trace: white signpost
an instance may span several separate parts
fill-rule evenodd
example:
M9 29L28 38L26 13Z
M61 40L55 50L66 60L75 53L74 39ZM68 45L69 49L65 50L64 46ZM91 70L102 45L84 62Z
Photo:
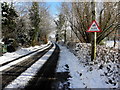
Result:
M96 45L97 33L95 32L101 32L101 30L98 25L96 21L94 20L86 32L94 32L94 44L93 42L94 46L93 44L92 46L94 50L95 51L91 54L92 56L91 60L95 59L96 57Z

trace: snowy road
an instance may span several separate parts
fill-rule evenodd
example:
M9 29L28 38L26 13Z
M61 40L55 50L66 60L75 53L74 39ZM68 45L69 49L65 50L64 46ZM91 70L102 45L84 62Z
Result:
M50 46L51 43L49 43L45 45L38 46L27 48L21 49L15 52L11 53L6 53L2 56L0 58L0 67L5 65L11 62L15 61L19 59L24 58L24 59L33 55L37 53L35 52L38 52L44 50L45 48L46 46L46 48Z
M84 59L79 59L68 49L64 46L59 45L59 47L58 46L54 44L54 47L48 48L51 50L43 50L43 53L38 53L35 57L33 54L33 57L26 61L26 60L16 64L12 65L12 67L6 69L2 69L4 70L3 75L3 87L10 88L25 88L25 90L29 90L32 88L38 88L41 90L42 90L45 88L48 90L51 88L52 88L55 90L60 90L64 89L65 90L69 88L71 89L88 88L115 88L117 87L117 83L116 85L106 83L108 77L106 77L104 73L106 69L99 69L94 65L87 65L85 64L89 62L84 61ZM58 48L60 47L60 49ZM60 51L60 55L59 53Z
M16 64L25 60L38 53L39 52L43 51L51 46L52 45L49 45L45 47L38 50L31 54L18 59L12 60L8 60L7 62L7 59L5 63L4 61L4 65L3 63L1 67L0 66L0 71L2 71ZM10 63L7 63L8 62Z
M52 83L55 79L55 72L59 56L59 52L60 50L58 46L59 45L53 44L51 45L53 46L48 47L27 59L19 62L4 70L3 69L2 78L2 86L3 90L9 89L13 89L13 88L17 89L21 88L26 90L30 90L31 88L35 89L36 88L38 89L39 87L39 90L44 90L42 89L49 90L51 87L52 89Z
M2 67L0 67L0 68L2 71L2 86L3 88L9 83L13 80L17 78L15 77L17 77L28 68L33 64L47 52L48 52L49 49L53 47L51 46L50 46L46 48L41 51L37 52L36 53L36 54L32 56L27 58L27 59L24 60L22 59L15 62L15 61L10 63L10 66L8 63L6 67L6 65Z

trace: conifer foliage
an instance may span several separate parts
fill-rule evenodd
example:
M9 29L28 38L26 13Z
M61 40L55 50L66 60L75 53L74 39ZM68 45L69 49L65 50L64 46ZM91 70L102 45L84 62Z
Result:
M29 14L32 27L32 33L31 40L32 40L31 44L34 46L36 42L37 44L38 40L38 35L40 31L39 28L40 19L39 12L39 6L38 2L33 2L30 10L29 11L30 13Z
M17 23L16 22L17 17L18 17L17 13L14 8L13 5L13 3L8 4L7 2L3 2L1 5L2 11L2 30L3 40L5 44L6 46L7 44L7 51L11 52L16 50L14 49L17 47L16 38L16 33L15 32Z

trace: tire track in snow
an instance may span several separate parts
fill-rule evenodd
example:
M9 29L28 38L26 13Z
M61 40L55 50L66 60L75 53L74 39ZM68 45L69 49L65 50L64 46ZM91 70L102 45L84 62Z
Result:
M28 81L29 81L35 76L38 71L46 61L52 54L55 49L55 45L54 47L51 48L53 49L51 49L37 61L30 67L25 71L18 77L8 85L4 88L6 89L11 88L17 88L17 89L18 90L18 88L24 88L28 83Z
M8 84L15 79L23 72L29 67L33 64L38 61L38 59L42 57L45 53L49 51L49 48L50 50L53 46L52 44L52 46L45 48L45 49L38 52L36 52L36 54L31 57L28 58L24 60L20 60L19 63L14 64L10 66L11 67L4 69L6 70L1 71L3 72L2 75L2 88L3 88Z

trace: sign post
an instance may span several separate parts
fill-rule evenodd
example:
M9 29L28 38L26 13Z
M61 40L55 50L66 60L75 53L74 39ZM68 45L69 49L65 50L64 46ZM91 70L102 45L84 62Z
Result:
M91 53L92 55L91 56L91 60L97 59L96 58L96 44L97 36L97 32L101 32L101 30L98 25L96 21L94 20L86 32L93 32L94 34L94 39L93 43L94 41L93 46L91 45L93 49L93 53Z
M96 59L96 44L97 34L98 33L94 32L94 57L93 55L92 59Z

